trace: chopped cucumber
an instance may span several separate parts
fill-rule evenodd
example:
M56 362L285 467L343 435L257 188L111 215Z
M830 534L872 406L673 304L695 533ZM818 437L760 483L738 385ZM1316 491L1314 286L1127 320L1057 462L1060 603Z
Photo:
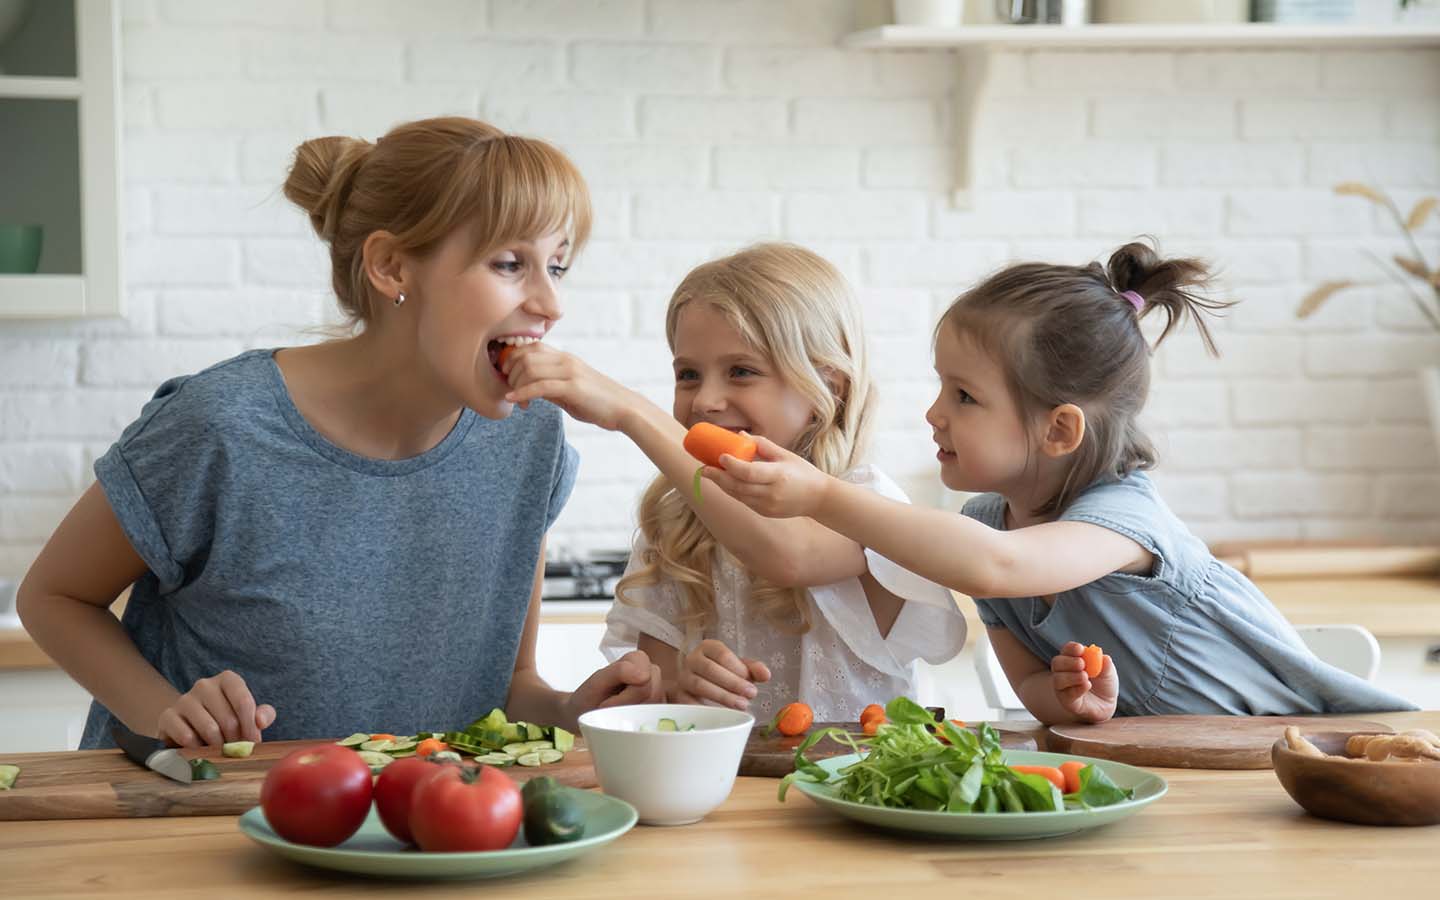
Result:
M530 749L527 743L510 743L501 748L501 752L512 757L518 757L530 751Z
M367 740L359 745L360 751L383 751L391 749L395 746L395 742L388 739L382 739L380 740Z
M226 757L235 758L242 758L249 757L253 751L254 747L254 742L250 741L235 741L222 744L222 755Z
M502 733L505 743L510 743L521 742L526 739L526 735L523 729L518 725L514 723L509 723L502 729Z
M540 846L577 840L583 836L585 828L583 809L575 802L573 793L548 776L539 776L528 781L522 789L525 839L532 846Z
M0 765L0 790L8 790L12 788L21 770L19 766L13 765Z
M387 752L387 755L391 756L392 759L400 759L416 756L416 751L412 750L407 750L405 751L397 751L399 752L391 751Z
M386 753L373 750L363 749L357 753L361 758L370 768L373 774L378 774L381 770L392 762L393 758Z
M192 781L204 781L216 779L220 777L220 773L217 767L208 760L202 759L189 760L192 772Z
M451 750L443 750L431 754L430 759L437 762L446 761L461 762L462 758L460 754Z
M517 758L504 753L492 753L484 756L476 757L476 762L501 767L513 765Z
M353 747L357 747L370 739L369 734L361 733L354 733L348 737L336 742L339 746Z
M545 740L535 740L527 742L524 746L528 752L549 749L554 749L554 745L551 741Z
M678 726L674 719L668 718L660 718L655 729L661 732L674 732L678 731Z
M394 752L412 751L418 746L418 742L408 737L402 738L392 743L392 747L384 748L384 752L396 753Z
M540 749L538 753L541 764L549 764L561 761L565 754L555 749Z
M524 723L527 733L527 738L530 742L544 739L544 731L541 726L529 723Z
M540 751L527 753L517 758L516 761L519 765L527 767L536 767L541 765L542 761Z
M557 726L552 730L554 749L563 752L567 752L574 749L574 735L564 729Z

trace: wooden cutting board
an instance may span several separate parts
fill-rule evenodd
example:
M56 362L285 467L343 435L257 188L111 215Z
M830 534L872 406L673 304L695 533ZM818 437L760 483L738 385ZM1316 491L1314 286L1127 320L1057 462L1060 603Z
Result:
M740 764L739 775L747 776L781 778L794 771L794 751L806 736L785 737L777 733L765 736L766 726L756 726L747 742ZM849 754L853 752L848 746L827 738L822 740L806 752L807 758L815 761ZM1036 750L1036 741L1030 736L997 728L1001 738L1002 746L1008 749ZM814 723L810 732L829 727L839 727L853 732L858 730L856 723Z
M183 753L187 758L209 758L222 772L219 779L188 784L179 783L134 764L118 750L102 750L0 755L0 764L16 764L22 769L14 788L0 792L0 820L67 819L239 814L259 804L261 782L273 764L296 749L328 745L331 741L280 741L257 744L251 758L225 759L217 748ZM549 775L568 785L587 789L598 786L591 755L578 737L575 748L559 762L541 767L510 766L502 770L520 783L538 775Z
M1297 725L1303 733L1314 731L1336 731L1356 733L1390 733L1394 729L1381 723L1350 718L1293 716L1156 716L1116 718L1096 725L1069 724L1049 726L1046 737L1048 751L1095 757L1140 766L1209 769L1271 769L1270 748L1288 725Z

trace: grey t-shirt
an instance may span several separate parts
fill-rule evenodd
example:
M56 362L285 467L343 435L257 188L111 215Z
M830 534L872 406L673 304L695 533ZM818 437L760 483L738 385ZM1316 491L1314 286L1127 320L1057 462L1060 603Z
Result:
M975 598L980 619L990 628L1005 628L1046 665L1067 641L1099 644L1113 660L1120 681L1117 716L1172 714L1268 715L1337 713L1415 709L1412 703L1317 659L1277 608L1242 574L1219 560L1168 508L1145 472L1134 472L1122 479L1089 487L1058 518L1095 524L1129 537L1155 556L1154 570L1146 577L1117 572L1056 595L1053 607L1040 598ZM962 514L1004 531L1005 498L997 494L982 494L967 501Z
M306 422L291 400L270 350L248 352L192 376L168 380L94 468L99 482L131 544L150 569L135 585L121 622L143 656L181 693L197 680L231 668L245 678L257 702L273 704L278 718L264 733L266 740L337 737L360 731L403 733L461 726L505 702L543 540L573 487L579 457L564 439L560 410L542 401L495 421L466 409L441 443L419 456L395 461L360 457L329 442ZM93 703L80 747L112 746L110 712Z

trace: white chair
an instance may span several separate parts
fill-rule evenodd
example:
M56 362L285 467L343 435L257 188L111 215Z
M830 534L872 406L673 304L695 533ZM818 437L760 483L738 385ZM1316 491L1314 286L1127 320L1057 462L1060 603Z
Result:
M1363 626L1348 624L1297 626L1296 630L1308 648L1323 661L1368 681L1373 680L1379 669L1381 654L1377 639ZM986 704L993 710L999 720L1031 717L1010 684L986 635L982 633L978 638L975 650L975 666Z
M1368 681L1373 680L1379 669L1381 654L1378 642L1371 632L1362 626L1351 624L1297 626L1296 630L1309 649L1323 661Z
M985 633L981 632L977 637L975 648L975 666L983 696L987 705L993 712L997 720L1005 720L1031 717L1011 685Z

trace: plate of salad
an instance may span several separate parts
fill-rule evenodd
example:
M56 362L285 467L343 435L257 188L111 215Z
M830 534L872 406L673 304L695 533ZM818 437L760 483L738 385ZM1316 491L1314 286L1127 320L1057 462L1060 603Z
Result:
M948 722L937 725L928 710L901 696L886 706L888 722L871 735L854 735L837 728L814 732L796 749L796 770L781 781L779 800L793 787L820 805L853 820L890 829L977 840L1007 840L1051 837L1109 824L1135 813L1167 793L1166 780L1151 772L1124 764L1063 754L1001 749L998 732L983 723L977 733ZM804 753L824 738L848 744L857 752L816 762L808 760Z

